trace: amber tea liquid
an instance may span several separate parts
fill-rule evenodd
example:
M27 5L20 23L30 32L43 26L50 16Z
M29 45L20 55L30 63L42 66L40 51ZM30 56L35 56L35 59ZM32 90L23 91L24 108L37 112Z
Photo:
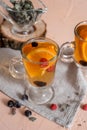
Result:
M80 25L76 27L75 32L75 50L74 57L76 61L77 62L81 64L82 65L87 66L87 24L83 24L85 25Z
M23 61L29 81L33 86L40 87L49 86L52 82L54 78L55 68L55 67L57 60L58 53L59 49L58 51L58 46L54 44L46 42L35 42L37 41L30 43L29 44L25 44L23 48L22 49Z

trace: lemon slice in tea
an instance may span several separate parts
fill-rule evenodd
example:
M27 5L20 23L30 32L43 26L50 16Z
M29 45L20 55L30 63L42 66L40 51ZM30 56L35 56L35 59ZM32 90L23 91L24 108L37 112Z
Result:
M87 61L87 43L85 41L82 45L82 52L83 60L86 61Z
M48 60L52 58L56 55L54 52L48 50L48 49L43 48L39 48L37 49L36 49L32 51L28 54L27 58L30 59L35 62L39 62L41 58L46 58Z
M44 48L39 48L37 49L36 49L28 53L30 54L27 55L27 59L31 60L29 61L31 62L25 62L25 64L26 70L29 75L29 76L33 78L34 77L40 77L44 75L45 73L46 68L44 66L43 69L40 65L40 59L43 58L47 58L45 59L49 60L55 56L57 54Z

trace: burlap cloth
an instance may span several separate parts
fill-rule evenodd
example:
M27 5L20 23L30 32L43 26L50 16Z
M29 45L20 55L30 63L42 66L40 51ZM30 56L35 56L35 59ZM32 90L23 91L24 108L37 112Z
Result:
M24 93L25 88L25 84L23 80L14 79L10 74L8 68L10 59L15 56L19 57L20 56L20 52L16 50L14 50L7 48L0 48L0 90L10 97L14 99L19 101L24 105L28 107L42 116L61 125L62 126L66 127L70 127L78 110L80 104L86 92L86 87L87 87L86 83L87 83L83 75L79 69L78 69L74 63L71 63L67 64L60 61L57 63L55 79L54 83L54 87L55 95L51 102L45 105L35 105L28 101L22 101L19 96L19 95ZM52 103L56 103L59 107L57 110L53 111L47 106Z

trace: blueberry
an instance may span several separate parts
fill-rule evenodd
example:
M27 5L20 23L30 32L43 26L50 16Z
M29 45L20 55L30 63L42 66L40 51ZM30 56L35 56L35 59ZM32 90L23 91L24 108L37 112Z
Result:
M14 105L16 108L20 108L21 106L21 104L17 101L15 101Z
M40 87L46 86L47 83L42 81L34 81L34 85L35 84Z
M29 95L26 94L22 95L22 100L28 100L28 96Z
M36 42L32 42L32 47L37 47L38 45L38 43Z
M80 60L79 63L84 66L87 66L87 62L82 60Z
M7 105L9 106L7 107L14 107L14 101L10 100L9 100Z
M32 112L29 110L25 110L24 114L25 114L26 117L28 117L32 115Z

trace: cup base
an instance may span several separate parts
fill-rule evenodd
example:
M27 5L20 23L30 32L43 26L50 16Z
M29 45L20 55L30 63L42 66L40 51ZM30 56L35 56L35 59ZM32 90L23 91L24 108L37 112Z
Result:
M18 29L14 28L14 25L11 31L13 34L14 35L16 35L18 37L25 37L30 35L28 34L32 34L35 30L34 26L29 27L28 26L29 30L26 29L26 31L20 30L16 30Z
M33 88L33 87L29 89L29 99L31 103L32 101L32 103L40 105L45 104L52 100L52 99L54 96L54 89L52 87L40 89L41 88Z

